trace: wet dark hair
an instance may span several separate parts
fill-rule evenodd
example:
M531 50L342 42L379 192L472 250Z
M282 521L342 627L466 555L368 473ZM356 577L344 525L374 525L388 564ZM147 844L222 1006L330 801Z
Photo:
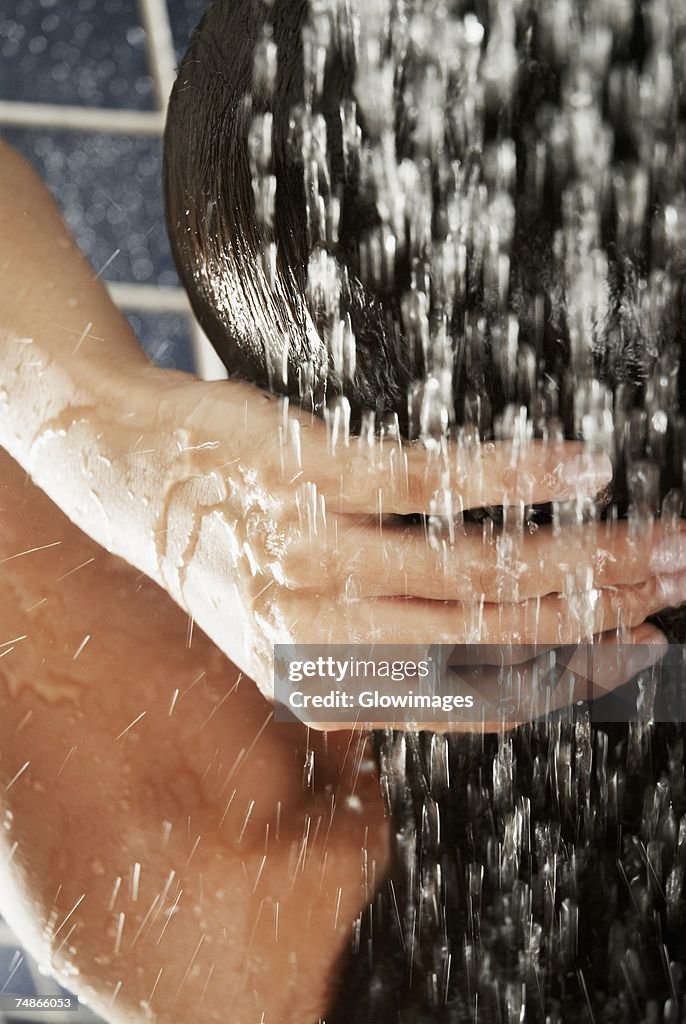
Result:
M517 729L509 746L497 737L376 736L379 764L407 764L407 778L388 793L397 836L391 871L360 920L355 945L342 968L326 1024L449 1024L473 1019L476 993L481 1021L519 1021L522 998L530 1021L683 1019L682 967L686 962L683 842L676 837L676 819L686 813L682 725L630 728L607 720L596 729L585 712ZM338 239L327 245L343 270L342 309L358 342L355 373L347 377L331 367L321 329L323 312L308 290L308 200L301 157L291 146L292 114L302 102L304 74L302 31L310 10L304 0L262 6L252 0L214 0L193 37L172 95L165 142L165 185L172 250L196 315L230 374L298 398L321 412L331 395L347 395L356 425L363 408L396 414L403 434L415 433L407 392L426 372L421 348L412 344L401 303L414 269L400 254L391 279L370 284L361 269L360 238L377 223L377 212L344 160L340 106L354 94L354 54L343 45L327 59L320 112L326 121L332 188L342 201ZM614 135L609 172L617 177L602 213L598 248L607 267L607 314L594 325L589 364L570 371L571 333L568 297L552 269L564 198L559 179L576 172L564 149L534 197L530 188L537 140L562 91L559 65L543 44L544 7L531 4L517 25L518 79L511 105L490 104L484 123L484 142L509 134L517 156L508 306L519 320L519 363L515 374L503 372L501 316L476 264L449 322L454 348L453 402L456 423L471 417L487 437L506 402L523 403L533 415L559 414L568 437L576 435L574 399L581 379L599 378L614 390L615 409L631 448L632 431L646 435L639 449L662 463L662 493L681 485L686 381L680 350L686 329L683 277L685 242L663 230L669 205L683 218L686 85L680 81L662 122L636 109L638 80L659 32L664 46L679 46L659 23L660 7L633 0L620 6L625 26L611 42L602 94L603 114ZM277 179L273 223L268 229L257 213L250 159L252 116L268 109L273 115L272 171ZM652 174L645 200L622 210L622 189L639 188L633 172L645 158L645 141L668 148L662 172ZM254 53L263 43L266 12L279 56L273 91L254 78ZM643 413L652 404L671 413L668 431L653 439ZM672 639L686 640L682 612L657 617ZM491 4L476 0L458 8L477 15L489 38ZM428 815L441 818L441 840L421 841ZM437 782L433 767L437 743L449 768ZM397 154L412 157L412 138L399 133ZM556 377L556 397L545 392L550 376ZM665 301L644 302L650 287ZM480 174L478 154L464 154ZM412 937L412 968L408 968L408 936ZM263 254L274 243L271 268ZM504 792L497 773L512 780Z
M301 396L303 365L321 366L323 345L306 321L317 321L317 311L308 307L305 299L307 278L306 201L301 166L293 160L287 141L290 111L302 100L302 49L299 35L307 13L307 3L274 4L274 37L280 57L273 104L253 81L254 50L263 38L264 10L249 0L213 3L194 34L174 88L165 138L165 182L170 233L175 259L198 319L231 376L242 377L274 391ZM379 299L369 294L351 273L345 303L357 336L366 339L358 349L358 369L347 391L355 406L398 411L403 419L412 371ZM252 113L268 106L274 109L274 171L277 182L274 235L277 245L275 278L270 281L260 256L270 238L256 218L248 151L248 136ZM325 91L330 103L326 123L334 127L340 99L351 87L351 70L344 64L329 68ZM367 217L353 198L342 218L340 252L353 248L357 233ZM341 382L320 375L311 401L320 412L328 392L343 390ZM287 378L282 374L283 350L287 350Z
M414 343L400 304L413 270L399 248L391 281L369 283L361 271L361 238L380 221L372 198L360 187L359 168L345 166L341 104L354 96L354 56L345 46L331 47L318 112L324 117L331 177L325 189L340 198L340 223L336 241L321 246L335 256L343 273L342 315L348 315L357 344L357 364L352 379L341 379L327 360L321 309L307 290L307 268L312 249L307 236L308 206L301 155L292 146L292 115L303 102L303 29L309 10L307 0L291 0L268 7L250 0L218 0L210 5L192 39L173 92L165 140L165 183L170 236L177 265L197 317L230 374L311 402L320 412L329 395L343 392L350 398L354 416L362 407L397 413L403 433L412 432L407 409L410 384L425 375L422 348ZM647 52L647 29L636 1L632 26L614 45L610 65L616 86L606 89L604 112L614 132L613 154L607 169L624 183L607 191L598 248L607 262L608 303L605 315L594 323L589 365L569 373L570 323L567 294L554 269L554 253L565 200L559 176L575 177L573 157L562 148L546 169L544 185L534 188L536 144L560 98L560 72L539 42L538 19L533 13L520 27L518 83L509 106L492 103L484 120L484 144L511 135L517 159L508 305L518 322L518 372L503 373L503 315L486 287L478 258L467 265L465 292L454 302L450 323L456 369L453 381L456 420L474 416L486 437L491 432L493 415L507 401L534 406L554 374L559 395L552 401L570 436L575 431L572 408L581 373L628 386L629 402L642 400L642 388L660 354L669 353L686 333L686 309L679 284L651 309L641 299L642 284L653 271L678 280L686 250L659 241L658 215L681 189L673 158L661 176L655 175L642 206L632 200L632 188L641 191L631 173L642 159L628 70L641 67ZM266 228L257 215L250 163L250 127L253 113L266 110L273 114L272 165L276 186L273 226ZM254 75L255 52L263 43L266 10L278 53L275 84L269 88ZM673 116L665 130L656 120L652 141L686 153L684 130L672 139ZM481 167L481 153L459 151L454 152L486 182L498 172ZM414 157L411 133L398 132L397 158ZM629 225L619 215L616 200L622 186L628 195ZM489 32L487 4L465 4L476 11ZM274 268L265 267L265 248L275 242ZM680 367L680 393L686 390L685 366Z

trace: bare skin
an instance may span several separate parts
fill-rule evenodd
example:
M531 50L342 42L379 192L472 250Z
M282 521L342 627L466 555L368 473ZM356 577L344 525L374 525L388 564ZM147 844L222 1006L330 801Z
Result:
M482 640L518 635L523 642L569 642L579 637L579 622L561 620L560 575L551 579L546 542L538 538L521 553L523 594L500 604L495 569L473 538L451 555L455 584L436 596L437 565L423 562L415 536L380 537L374 522L375 504L399 458L387 452L371 465L368 455L350 449L331 459L320 424L303 425L302 452L311 479L327 498L349 554L324 531L312 558L323 559L322 585L315 591L295 541L273 604L263 597L265 582L240 562L236 578L207 570L196 589L181 586L174 571L184 509L205 499L194 488L220 470L238 433L240 457L260 473L262 493L276 502L284 529L295 519L295 491L266 440L282 415L277 404L243 385L212 385L150 368L124 322L69 239L46 192L20 161L3 148L0 195L13 198L1 207L0 249L3 343L0 347L0 440L24 465L0 451L0 886L2 909L28 946L113 1022L139 1021L146 1002L160 1024L198 1016L235 1022L314 1022L325 1012L334 971L354 921L387 867L388 832L375 778L360 766L366 744L363 734L309 735L299 725L274 725L271 706L246 673L268 692L268 664L269 632L252 631L257 615L213 617L211 596L218 602L236 579L241 597L236 609L255 608L303 623L303 639L326 639L346 608L342 600L354 551L369 553L358 561L362 600L347 611L344 626L393 638L465 641L467 630L456 626L462 596L482 575L490 625ZM686 598L679 557L665 564L660 543L682 537L655 527L631 545L621 530L603 539L609 557L596 567L601 588L594 633L622 624L637 628L651 611ZM455 471L455 492L465 505L516 497L539 501L566 491L562 467L568 457L590 495L610 477L602 459L578 464L579 448L534 451L524 467L513 467L506 448ZM185 432L180 519L169 518L161 560L152 529L168 496L168 479L154 476L167 441L181 423ZM402 486L388 491L385 512L430 508L437 482L426 475L424 453L398 448ZM108 490L113 502L101 520L80 493L71 461L76 457L108 461L120 475ZM525 630L528 601L549 601L548 634L530 637ZM579 536L569 564L594 569L597 545ZM314 783L302 788L307 749L314 751ZM26 469L67 510L69 518L27 477ZM627 665L616 668L615 686L627 678ZM241 429L247 402L253 432ZM406 561L393 563L399 542Z
M27 945L112 1021L138 1021L162 967L151 1005L160 1022L194 1016L202 1000L202 1019L224 1020L231 1004L231 1021L316 1021L326 1006L328 981L365 898L360 852L368 857L369 885L385 871L387 836L377 782L360 771L361 741L313 734L314 788L303 790L303 768L308 743L304 727L273 724L271 706L200 631L188 649L188 619L154 583L96 545L71 524L8 456L0 452L0 563L5 558L0 596L0 822L0 889L3 909ZM345 797L355 791L363 802L348 810ZM44 544L54 545L17 559L17 553ZM137 863L141 866L137 900L132 894ZM116 878L122 881L110 910Z
M0 905L26 946L110 1021L141 1021L145 1002L160 1023L196 1018L236 1021L315 1021L325 1011L333 968L350 937L351 924L385 867L388 838L377 783L359 770L365 742L363 737L311 735L301 725L274 726L271 705L196 626L189 646L189 617L155 583L89 539L40 491L11 457L0 451ZM38 324L64 328L46 332L55 344L45 362L58 366L66 340L71 354L81 334L72 333L86 316L94 334L117 339L114 355L100 347L86 385L107 373L117 398L120 358L143 374L151 370L124 322L58 222L49 196L20 159L3 149L4 196L14 196L0 211L5 319L11 314L7 296L19 294ZM314 752L313 786L303 789L303 769L308 749ZM362 798L361 807L345 803L354 792ZM41 241L48 237L54 246L47 256Z

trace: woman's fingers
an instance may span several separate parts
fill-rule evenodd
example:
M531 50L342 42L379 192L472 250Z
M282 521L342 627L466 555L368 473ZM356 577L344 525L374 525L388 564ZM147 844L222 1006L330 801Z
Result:
M406 514L437 512L441 514L490 505L534 504L594 495L612 479L612 466L607 455L588 452L582 442L533 440L523 446L510 442L470 444L450 443L434 450L419 443L371 436L346 439L343 424L326 427L314 417L295 417L274 398L245 382L165 381L157 386L156 406L164 405L187 428L205 434L207 442L226 450L237 436L243 440L246 461L249 451L255 471L272 492L280 488L291 499L297 486L307 482L315 485L329 512Z
M557 649L514 665L453 665L448 669L442 689L442 694L458 694L464 699L460 709L441 722L431 719L410 721L407 714L401 719L369 723L355 722L355 727L395 728L399 729L428 727L433 731L459 732L494 731L513 728L577 703L605 696L631 680L635 675L657 663L664 655L668 645L665 637L656 627L644 622L638 628L628 631L618 643L615 633L595 637L593 643L570 649ZM338 729L348 727L353 723L313 723L314 728Z
M501 644L490 644L477 642L472 644L456 644L446 656L445 663L447 667L492 665L497 666L507 665L512 666L522 664L554 649L556 644L515 643Z
M623 685L640 672L654 664L664 656L669 645L664 633L651 623L645 622L626 632L619 641L614 630L594 639L594 644L587 644L574 648L568 661L565 672L560 679L560 695L564 698L566 685L573 684L575 688L575 699L597 699ZM584 679L591 684L585 695L578 692L579 683L583 686ZM557 702L556 707L565 706Z
M579 494L592 496L608 484L612 476L611 463L606 455L586 452L582 443L531 441L524 450L510 442L464 447L449 445L440 453L430 452L421 444L354 440L347 448L340 445L332 452L322 447L322 430L319 424L299 430L298 453L304 478L314 482L331 510L348 513L385 513L406 514L437 511L447 513L489 505L536 504L572 498Z
M619 642L614 632L595 637L592 643L554 649L556 654L542 653L522 664L510 666L451 666L447 679L461 693L470 693L473 698L473 706L482 720L487 718L514 726L534 719L547 711L559 710L579 700L597 699L610 693L630 680L639 672L656 663L664 654L668 645L663 633L648 623L627 631Z
M542 527L533 535L528 532L515 536L486 538L479 526L456 527L454 544L433 547L423 530L384 526L382 531L374 521L335 516L328 531L321 531L315 544L311 534L293 542L284 556L283 572L288 583L298 589L332 593L351 593L361 598L390 597L414 597L458 602L483 597L486 602L520 601L553 593L564 593L581 580L598 587L639 583L658 573L675 573L686 570L686 528L676 531L657 521L650 530L633 531L628 522L591 524L578 529L569 528L556 533L552 527ZM312 573L312 558L317 560L318 573Z
M533 721L544 714L561 710L580 701L596 700L609 694L630 681L634 676L655 664L663 657L668 646L665 636L655 626L646 623L626 633L619 643L614 633L595 638L594 644L585 644L571 651L557 650L555 656L539 656L522 665L496 669L490 666L477 670L460 671L459 667L453 670L453 684L458 692L472 695L471 725L487 730L511 728ZM469 725L462 715L461 720L455 723L459 731L468 731Z
M686 601L686 573L651 578L639 584L557 595L500 605L477 601L465 603L409 599L396 599L313 601L312 596L293 592L283 594L283 605L299 641L315 644L358 643L411 644L520 644L533 643L557 646L585 642L593 635L617 628L633 628L661 609L677 606Z

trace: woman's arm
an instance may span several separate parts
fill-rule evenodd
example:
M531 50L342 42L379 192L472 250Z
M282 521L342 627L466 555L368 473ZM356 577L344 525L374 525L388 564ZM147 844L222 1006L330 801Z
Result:
M144 506L142 482L149 480L153 460L140 454L141 447L127 429L132 383L155 371L138 344L124 316L115 308L104 287L70 236L47 189L23 159L0 142L0 350L0 442L80 526L104 546L123 555L157 581L161 581L153 541L155 507ZM121 458L110 474L105 460L114 436L125 460L127 442L133 451L126 467L136 481L136 500L125 501ZM156 452L159 485L164 477L164 445ZM140 527L130 521L133 514Z
M310 737L298 726L274 727L271 707L251 684L156 585L80 532L0 449L0 823L1 907L31 951L112 1021L139 1021L146 1002L168 1024L200 1015L205 1019L252 1021L256 1005L270 1019L316 1020L326 1007L328 982L365 896L360 854L365 846L370 872L384 873L387 840L377 783L366 782L348 738ZM1 146L0 194L13 200L0 205L0 310L0 428L3 440L97 539L127 553L151 527L142 499L165 481L140 473L158 439L151 406L126 418L134 404L133 383L176 381L150 366L121 316L68 235L42 183L17 156ZM114 478L102 521L78 485L84 459L111 459L119 472L129 444L131 449L131 489L138 499L129 518L122 477ZM314 754L313 787L302 788L307 749ZM345 804L352 791L364 796L364 813ZM156 554L140 567L159 579ZM43 455L30 442L44 433Z
M361 749L347 737L308 736L300 725L274 726L271 706L197 628L189 639L187 616L146 577L102 550L73 525L6 454L0 450L0 908L33 954L107 1018L116 1022L140 1021L147 1000L161 1024L196 1019L225 1021L228 1005L232 1024L253 1024L255 1019L313 1022L325 1011L328 982L365 899L363 866L369 886L385 872L387 838L378 783L358 771ZM310 787L302 784L308 749L314 770Z

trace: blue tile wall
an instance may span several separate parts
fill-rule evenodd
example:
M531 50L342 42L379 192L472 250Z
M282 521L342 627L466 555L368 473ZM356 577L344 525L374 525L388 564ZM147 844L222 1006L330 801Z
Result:
M78 244L104 281L180 288L168 243L161 186L161 140L156 137L0 126L0 136L16 147L34 165L52 191ZM0 99L128 110L155 110L155 95L146 39L136 0L0 0ZM190 324L185 316L164 311L127 314L147 353L160 364L186 370L193 369ZM207 5L207 0L167 0L177 62L181 60L191 34Z
M11 933L0 916L0 993L32 997L68 995L67 990L53 979L42 976L37 965L28 954L21 949L12 938ZM54 1019L64 1021L69 1018L72 1024L101 1024L100 1019L82 1003L74 1015L58 1014ZM7 1014L0 1011L0 1024L32 1024L33 1016L22 1012L15 1015L11 1013ZM47 1019L43 1013L42 1020Z
M125 314L147 355L160 366L193 372L193 362L189 319L181 314L136 311Z
M148 64L145 33L141 25L135 0L4 0L0 5L0 98L35 102L62 103L86 106L149 109L154 108L154 82Z

